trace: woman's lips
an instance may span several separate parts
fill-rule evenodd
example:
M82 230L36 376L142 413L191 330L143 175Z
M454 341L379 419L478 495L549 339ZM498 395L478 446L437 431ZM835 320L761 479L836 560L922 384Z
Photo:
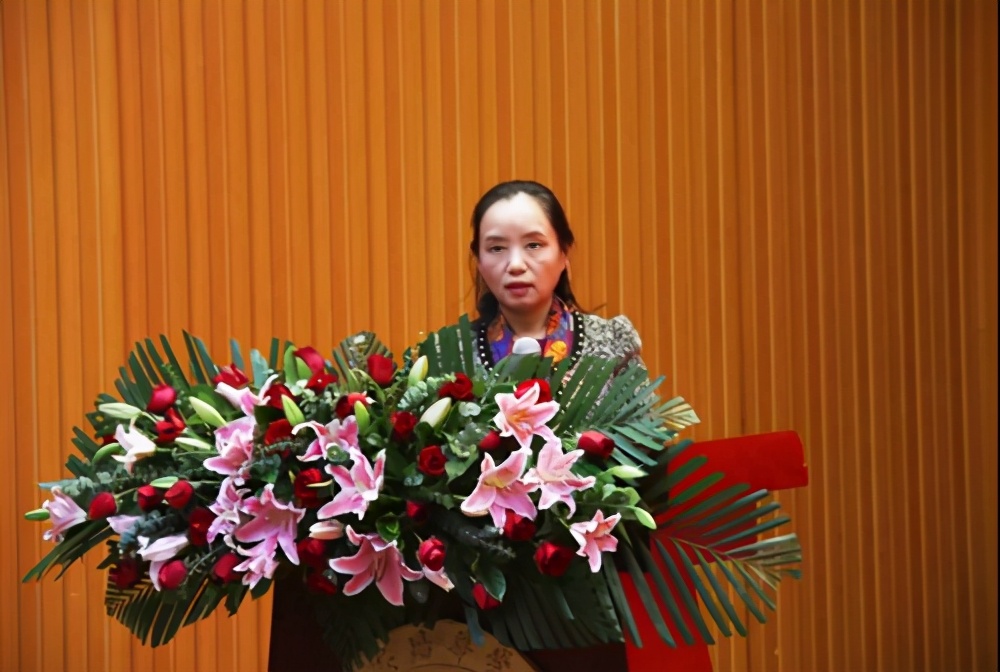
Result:
M506 285L505 284L505 289L514 296L518 297L526 295L532 287L532 285L528 283L511 283Z

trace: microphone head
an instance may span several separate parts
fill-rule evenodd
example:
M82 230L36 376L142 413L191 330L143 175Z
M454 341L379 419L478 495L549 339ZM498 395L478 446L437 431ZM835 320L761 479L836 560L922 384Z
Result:
M536 339L528 337L523 337L515 340L512 349L512 353L518 355L541 354L541 349L540 345Z

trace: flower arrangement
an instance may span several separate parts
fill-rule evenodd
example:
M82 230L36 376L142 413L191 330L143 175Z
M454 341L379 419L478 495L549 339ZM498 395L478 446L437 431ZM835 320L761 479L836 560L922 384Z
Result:
M756 508L767 493L729 493L672 517L669 524L699 533L654 542L658 563L648 544L650 532L664 528L668 494L685 478L690 484L676 499L679 505L711 485L712 475L690 481L698 463L668 474L669 464L687 445L676 433L698 419L681 398L661 402L644 368L614 372L615 363L595 358L557 364L536 355L512 356L488 371L474 364L470 325L464 317L458 326L439 331L396 361L381 342L367 331L344 340L328 360L316 350L273 340L268 358L253 350L248 367L234 342L229 365L217 366L200 340L184 334L190 362L187 374L165 339L138 344L116 386L120 397L101 394L89 419L95 437L77 428L74 443L80 452L66 462L72 478L46 484L50 498L27 518L52 522L43 535L56 546L24 579L38 578L57 565L65 568L92 549L104 546L108 613L155 646L223 605L234 614L247 593L259 598L281 576L299 577L310 590L329 645L348 666L376 654L389 629L405 623L431 621L444 604L457 605L476 642L486 627L503 642L521 649L570 647L637 637L616 566L630 573L665 641L674 645L673 631L691 642L690 618L703 638L710 638L693 597L684 587L680 606L669 588L692 580L723 633L731 623L743 631L725 589L707 563L714 562L759 619L758 602L774 608L766 592L801 559L794 534L758 542L756 535L788 519L762 520L774 507Z

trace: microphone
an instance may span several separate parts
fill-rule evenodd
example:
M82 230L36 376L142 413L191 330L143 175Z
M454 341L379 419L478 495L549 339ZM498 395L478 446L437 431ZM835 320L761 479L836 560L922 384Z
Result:
M541 347L536 339L528 337L522 337L516 339L513 344L512 350L512 354L519 355L541 355Z

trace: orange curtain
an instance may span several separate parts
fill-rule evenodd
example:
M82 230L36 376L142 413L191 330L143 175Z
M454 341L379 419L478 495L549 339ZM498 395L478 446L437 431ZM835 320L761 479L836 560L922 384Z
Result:
M26 670L264 670L268 647L269 599L246 605L236 618L213 617L159 650L142 647L102 612L103 577L94 558L55 581L19 585L20 578L46 551L41 526L20 517L44 498L35 483L62 477L71 434L99 391L109 390L132 342L149 335L196 333L222 354L233 336L245 346L266 347L272 334L328 349L351 331L373 329L398 352L472 307L468 217L479 194L498 180L520 177L545 181L562 197L579 241L571 262L576 293L595 313L630 315L645 340L645 359L669 393L687 396L704 420L695 439L795 428L804 437L812 478L809 488L780 496L805 547L804 579L781 587L778 612L767 625L712 648L717 671L994 670L997 663L997 133L997 4L991 0L764 2L760 0L330 0L1 0L0 22L0 369L9 372L0 407L11 471L0 496L0 537L13 549L0 559L0 668Z

